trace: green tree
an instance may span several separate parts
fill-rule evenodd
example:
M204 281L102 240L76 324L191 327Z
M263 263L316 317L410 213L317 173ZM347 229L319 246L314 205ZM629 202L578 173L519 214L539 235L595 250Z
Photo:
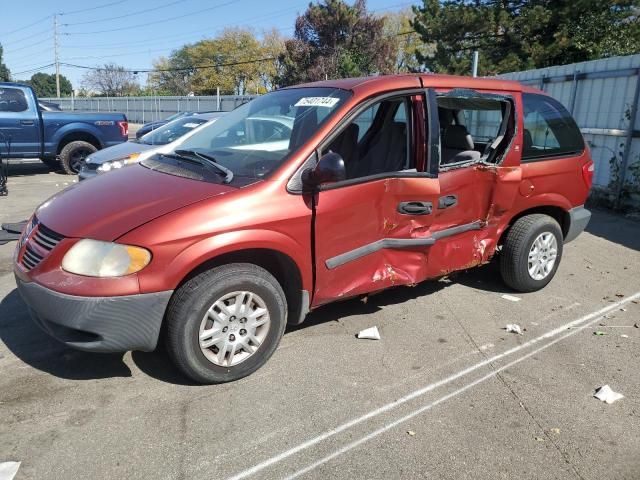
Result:
M394 72L394 42L384 34L384 19L374 16L366 10L366 0L356 0L353 5L349 5L343 0L324 0L309 5L305 13L296 19L294 38L285 43L285 52L281 57L283 72L279 82L283 85L290 85L306 81L350 77Z
M33 87L38 97L54 97L57 95L56 84L56 78L55 74L35 73L27 83ZM73 88L71 83L64 75L60 75L60 92L61 96L69 96L73 93Z
M422 70L422 63L418 55L421 55L421 58L432 54L435 49L435 45L426 45L421 39L419 34L413 29L412 25L415 15L411 9L405 9L397 12L386 14L384 17L384 34L389 37L393 43L394 53L394 73L399 73L416 72Z
M3 48L1 44L0 45L0 81L10 81L10 71L7 66L3 63Z
M429 55L417 55L427 68L435 72L465 74L470 72L472 50L478 50L480 55L479 71L480 75L491 75L511 71L584 61L617 55L633 54L639 52L640 32L638 17L637 0L424 0L421 7L413 7L416 17L412 24L425 44L435 44L435 50Z
M215 94L219 87L222 94L246 94L263 93L275 87L274 79L279 70L278 57L283 47L283 41L277 32L266 32L261 41L250 28L228 28L214 38L202 40L193 44L186 45L175 51L167 58L162 58L154 62L154 72L150 75L149 82L151 87L162 93L183 95L193 92L197 94Z

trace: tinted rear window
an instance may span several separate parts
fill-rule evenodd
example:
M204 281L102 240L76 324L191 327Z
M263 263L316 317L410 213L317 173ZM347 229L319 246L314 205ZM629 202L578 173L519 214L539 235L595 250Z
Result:
M522 159L531 161L551 157L576 155L581 154L584 149L584 141L581 133L576 123L567 110L558 102L552 98L542 95L525 93L522 95L524 108L524 142Z

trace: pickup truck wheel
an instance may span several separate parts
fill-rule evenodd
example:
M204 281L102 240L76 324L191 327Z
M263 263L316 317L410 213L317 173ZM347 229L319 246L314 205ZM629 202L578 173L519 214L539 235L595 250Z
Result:
M59 155L61 165L66 174L77 175L87 156L97 151L97 148L93 145L84 141L72 141L63 147Z
M267 271L255 265L238 263L218 267L200 274L183 284L175 293L168 307L166 320L168 352L176 365L181 371L196 382L207 384L234 381L252 373L266 363L278 346L286 325L286 297L278 281Z
M555 275L561 259L563 248L563 236L561 228L555 219L543 214L532 214L518 219L512 226L506 236L500 258L500 269L502 278L507 285L515 290L522 292L530 292L539 290L548 284Z

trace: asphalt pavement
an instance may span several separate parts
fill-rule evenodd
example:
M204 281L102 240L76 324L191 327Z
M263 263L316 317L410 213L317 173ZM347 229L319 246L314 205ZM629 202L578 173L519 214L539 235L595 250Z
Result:
M22 461L16 479L243 479L303 478L314 479L640 479L640 329L633 327L640 322L640 223L603 212L596 212L586 232L567 246L557 276L542 292L515 294L503 285L493 264L413 287L402 287L360 300L350 300L317 309L302 327L289 329L271 360L258 372L235 383L213 386L195 386L179 374L163 353L89 354L66 349L35 327L16 289L10 266L14 244L0 245L0 461ZM26 219L38 204L73 181L73 177L52 173L35 162L12 166L8 197L0 199L0 222ZM626 397L610 405L593 398L594 389L606 384ZM375 325L381 331L381 341L356 339L357 331ZM523 336L504 331L505 324L517 323L524 329Z

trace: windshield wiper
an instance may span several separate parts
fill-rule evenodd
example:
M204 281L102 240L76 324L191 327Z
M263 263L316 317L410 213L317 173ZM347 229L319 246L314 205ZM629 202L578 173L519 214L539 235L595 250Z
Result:
M217 162L213 156L193 150L184 149L177 149L174 153L179 156L197 160L203 165L209 167L214 167L217 173L225 177L224 183L229 184L233 179L234 175L232 171Z

